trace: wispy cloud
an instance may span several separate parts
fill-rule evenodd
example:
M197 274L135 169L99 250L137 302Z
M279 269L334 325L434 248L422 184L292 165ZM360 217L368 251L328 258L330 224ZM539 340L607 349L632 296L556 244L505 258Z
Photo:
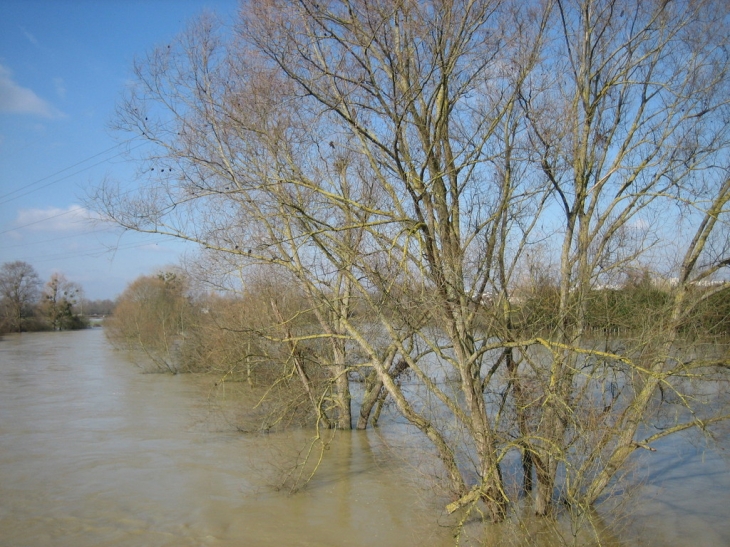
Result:
M57 94L60 99L65 99L66 95L66 89L65 84L63 79L59 77L53 78L53 83Z
M35 46L39 47L39 42L35 36L31 33L24 27L21 26L20 29L25 36L28 40L29 42Z
M92 229L92 223L100 220L99 216L91 211L79 205L72 205L65 209L55 207L27 209L19 209L15 222L16 230L23 229L36 232L44 231L59 232L82 231Z
M49 103L41 98L33 90L21 86L12 79L12 72L6 67L0 64L0 112L4 112L16 114L28 114L35 115L47 118L56 118L63 117L63 114Z

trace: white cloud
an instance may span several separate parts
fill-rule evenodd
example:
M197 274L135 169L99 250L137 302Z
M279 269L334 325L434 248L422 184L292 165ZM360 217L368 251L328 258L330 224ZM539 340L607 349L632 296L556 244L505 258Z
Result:
M152 243L150 244L141 245L137 248L141 251L143 251L157 254L175 252L167 246L163 244Z
M82 231L92 228L92 222L99 220L98 215L79 205L72 205L65 209L53 207L42 209L25 209L19 210L16 220L16 229L26 228L30 231L44 231L59 232Z
M13 80L11 71L0 64L0 112L4 112L18 114L30 114L40 116L47 118L54 118L63 117L63 114L49 103L41 98L32 90L21 86Z
M645 219L641 218L637 218L627 224L628 228L638 231L644 231L648 230L650 226L649 222Z

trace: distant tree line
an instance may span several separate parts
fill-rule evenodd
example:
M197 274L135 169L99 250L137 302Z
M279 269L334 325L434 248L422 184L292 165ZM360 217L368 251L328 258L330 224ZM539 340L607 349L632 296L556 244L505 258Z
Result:
M593 287L586 293L585 330L592 336L610 335L636 336L646 329L668 324L671 319L671 312L673 288L669 282L658 281L646 269L638 274L628 275L621 284ZM727 338L730 334L730 283L720 281L690 287L689 291L698 303L677 327L683 337L695 339ZM558 304L560 298L558 285L546 280L537 285L521 288L519 297L512 301L512 317L515 327L538 332L551 332L559 327Z
M84 299L82 286L69 280L62 273L54 273L44 285L33 266L23 261L6 262L0 266L0 333L51 330L73 330L89 327L88 317L95 315L107 315L113 311L114 303L110 300L89 301Z

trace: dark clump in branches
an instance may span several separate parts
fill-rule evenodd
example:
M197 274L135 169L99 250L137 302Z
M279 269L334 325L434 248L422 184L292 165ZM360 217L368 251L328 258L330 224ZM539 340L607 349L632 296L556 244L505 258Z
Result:
M89 324L87 316L84 312L84 304L91 304L83 298L83 291L80 285L68 280L62 273L53 273L47 283L41 287L40 277L32 265L22 261L3 263L0 267L0 333L7 332L41 331L46 330L72 330L86 328ZM87 306L86 314L91 313ZM108 310L114 305L109 303Z

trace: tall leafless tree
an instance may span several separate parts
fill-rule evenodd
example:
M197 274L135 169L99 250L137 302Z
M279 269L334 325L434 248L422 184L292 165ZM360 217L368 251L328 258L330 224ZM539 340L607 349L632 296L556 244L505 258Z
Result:
M506 0L360 1L252 0L243 4L236 29L226 36L209 16L202 18L174 43L157 49L135 66L136 82L119 108L118 126L150 142L136 195L108 182L98 190L96 206L121 225L134 230L165 233L197 242L239 272L254 267L298 284L318 328L295 333L274 298L270 308L279 317L280 341L292 347L315 339L325 341L330 350L317 356L331 379L337 427L352 427L349 378L355 370L372 370L361 406L362 428L385 393L432 444L454 498L448 511L483 503L491 519L502 520L513 498L503 478L505 456L520 451L525 491L536 485L535 512L551 513L557 492L574 507L586 509L599 499L633 451L673 432L693 427L704 429L727 416L716 405L690 397L688 378L717 382L726 357L708 359L696 352L678 353L676 342L695 306L726 287L697 291L699 283L723 272L730 262L725 235L729 200L727 5L715 1L561 0L523 3ZM647 310L647 328L626 340L590 337L587 316L601 289L644 267L668 244L676 245L681 264L663 264L671 296L662 310ZM663 391L672 391L689 417L647 435L650 420L666 407ZM537 294L536 278L546 292L540 318L529 312L529 294ZM679 238L656 219L670 218L686 234Z

